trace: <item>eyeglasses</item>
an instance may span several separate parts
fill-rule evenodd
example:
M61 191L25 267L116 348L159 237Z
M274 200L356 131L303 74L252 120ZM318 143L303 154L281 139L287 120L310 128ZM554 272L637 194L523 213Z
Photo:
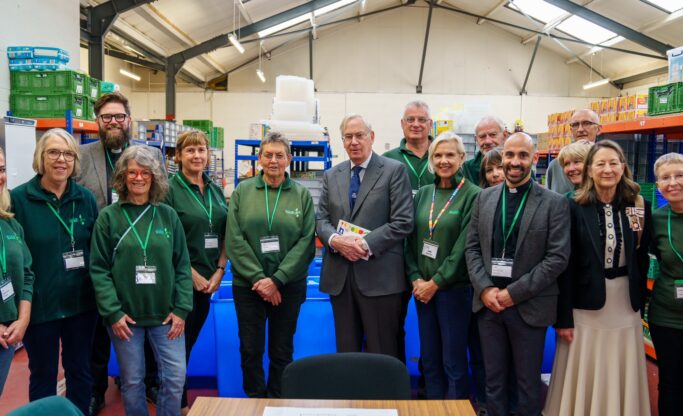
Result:
M145 180L147 180L151 179L153 175L151 171L147 170L136 171L134 170L128 170L126 174L128 178L129 179L133 180L140 176Z
M575 129L579 129L577 128L581 127L585 129L598 124L590 121L581 121L579 122L569 123L570 128Z
M426 123L431 120L429 118L421 117L407 117L403 119L405 122L411 124L417 121L420 124L426 124Z
M274 159L277 161L281 161L285 160L286 156L286 154L282 153L264 153L260 156L266 160L270 160Z
M657 182L661 184L667 184L671 182L672 180L676 183L683 184L683 173L677 173L673 175L668 175L657 178Z
M62 151L55 149L49 149L45 151L47 158L53 161L59 160L60 156L63 156L66 162L73 162L76 157L76 153L71 151Z
M117 121L118 122L122 122L126 120L128 116L128 115L124 113L121 113L117 114L103 114L99 115L99 118L105 123L110 123L113 119Z
M342 139L346 142L351 142L354 138L359 142L363 140L367 136L369 132L359 132L357 133L344 134Z

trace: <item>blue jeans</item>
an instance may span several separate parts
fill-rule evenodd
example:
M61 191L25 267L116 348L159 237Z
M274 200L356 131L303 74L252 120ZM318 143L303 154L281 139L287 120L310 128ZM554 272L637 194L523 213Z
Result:
M7 349L0 347L0 397L1 399L4 386L9 372L10 366L14 356L15 346L9 345Z
M468 330L471 314L472 296L472 289L469 287L438 290L432 299L426 304L416 301L420 340L420 352L423 362L427 399L469 399L469 393L467 348Z
M114 335L111 326L107 327L116 354L121 376L121 388L126 415L148 415L145 391L145 366L144 341L147 337L157 363L160 386L157 402L156 415L161 416L176 416L180 415L181 398L186 374L185 345L184 334L174 340L169 340L167 335L171 324L149 327L129 327L133 334L129 341L123 340Z

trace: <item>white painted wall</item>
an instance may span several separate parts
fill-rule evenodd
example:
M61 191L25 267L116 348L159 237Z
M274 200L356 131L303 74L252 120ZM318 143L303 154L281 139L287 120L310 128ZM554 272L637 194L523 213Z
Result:
M69 67L73 69L80 69L80 58L79 45L80 39L79 0L3 0L1 3L0 22L0 114L4 115L9 108L10 83L8 61L6 51L8 46L44 46L57 47L68 51L70 55Z

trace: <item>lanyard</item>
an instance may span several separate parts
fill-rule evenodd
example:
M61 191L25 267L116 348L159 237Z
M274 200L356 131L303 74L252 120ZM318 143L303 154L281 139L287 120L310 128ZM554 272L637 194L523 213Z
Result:
M111 159L110 152L105 145L105 153L107 160L113 174L115 171L115 167ZM127 147L127 145L124 145L123 149L124 151Z
M518 220L522 210L525 204L528 194L532 186L531 184L525 192L523 196L519 206L516 212L509 230L506 233L506 198L505 191L503 195L502 208L502 228L504 240L503 243L503 256L504 258L505 248L508 240L513 231L514 227ZM507 186L504 184L504 191L507 190Z
M0 264L2 272L2 279L3 281L6 277L7 272L6 253L6 241L4 237L4 232L2 231L2 227L0 224L0 237L2 240L2 249L0 253Z
M268 227L269 233L272 232L272 226L274 219L276 211L277 206L280 198L280 195L284 181L279 186L277 195L273 210L272 216L271 217L268 199L268 185L269 184L265 183L265 200L267 215Z
M413 165L412 165L407 157L403 152L402 156L406 162L407 165L412 172L414 174L418 181L418 189L420 186L421 178L424 174L428 166L428 163L424 165L419 174L417 172Z
M451 194L449 198L443 207L438 214L435 220L433 220L433 214L435 203L436 185L435 185L432 196L432 200L430 209L429 214L429 220L428 224L429 228L429 237L431 241L434 231L440 218L445 211L450 205L455 196L461 188L465 181L464 176L456 188Z
M201 202L197 196L192 190L189 186L182 178L180 175L176 175L176 177L184 186L193 197L197 203L202 209L206 214L208 218L211 232L212 232L213 228L212 221L212 197L211 188L208 183L206 187L206 192L209 202L209 207L208 212L205 206Z
M670 246L672 250L677 256L682 263L683 261L683 256L678 252L674 246L672 241L671 230L671 214L672 210L670 205L668 215L668 224L667 228L668 234L668 239Z
M63 226L69 235L72 248L72 251L75 251L74 227L75 209L75 200L72 204L72 219L70 222L70 226L68 226L62 218L59 213L50 203L46 203L52 212Z
M154 219L156 212L156 207L154 207L149 225L147 231L147 232L144 244L128 214L125 209L121 208L128 222L130 227L133 231L140 245L143 250L143 255L144 265L147 266L147 247L149 240ZM137 223L140 218L148 211L151 205L148 205L146 209L137 217L135 222Z

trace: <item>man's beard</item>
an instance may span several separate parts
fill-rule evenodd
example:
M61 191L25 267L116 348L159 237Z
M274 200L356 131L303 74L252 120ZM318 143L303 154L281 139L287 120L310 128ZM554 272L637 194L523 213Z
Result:
M105 129L99 131L100 138L108 149L122 149L130 140L130 132L128 129L112 130Z

